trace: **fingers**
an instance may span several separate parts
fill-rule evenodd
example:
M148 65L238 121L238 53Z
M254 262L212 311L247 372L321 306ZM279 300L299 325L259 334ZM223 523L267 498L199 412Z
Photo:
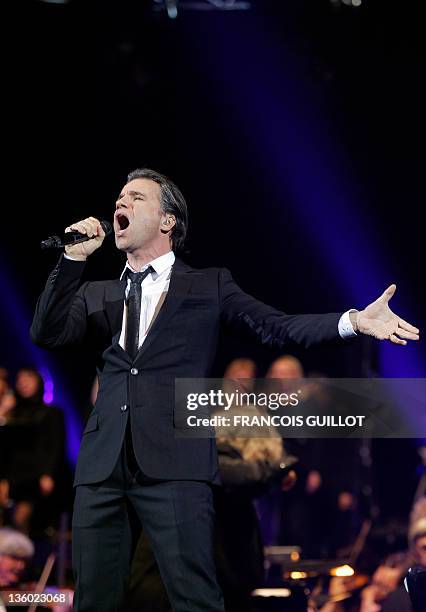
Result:
M398 327L398 329L394 332L401 338L403 338L411 340L419 340L419 335L416 333L411 332L404 329L400 327Z
M72 231L76 231L82 234L92 237L97 234L97 230L93 223L92 223L89 218L84 220L74 223L67 227L65 231L67 232Z
M411 332L415 334L419 334L419 329L410 324L404 320L403 319L399 319L398 323L400 328L401 328L407 331Z
M103 239L105 237L105 233L103 229L99 220L93 217L90 217L89 219L97 224L97 236Z
M394 334L389 335L389 339L392 343L404 346L407 344L407 341L399 338L399 337Z
M396 285L394 284L392 284L385 290L379 299L384 300L386 304L387 303L390 302L389 301L393 296L396 290Z
M92 238L98 236L101 238L105 238L105 233L101 226L99 221L95 217L90 217L75 223L66 228L65 232L77 231Z

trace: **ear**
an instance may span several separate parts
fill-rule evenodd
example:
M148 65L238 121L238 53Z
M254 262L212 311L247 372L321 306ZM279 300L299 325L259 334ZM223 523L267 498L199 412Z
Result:
M161 232L164 233L169 233L173 228L176 224L176 219L174 215L166 213L167 214L162 215L161 226Z

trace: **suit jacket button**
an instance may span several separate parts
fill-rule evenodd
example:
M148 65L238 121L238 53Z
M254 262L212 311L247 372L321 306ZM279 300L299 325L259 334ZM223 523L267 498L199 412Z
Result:
M133 375L137 375L138 373L138 369L136 368L132 368L130 371L131 374Z
M122 405L120 408L122 412L123 412L127 411L128 407L127 405Z

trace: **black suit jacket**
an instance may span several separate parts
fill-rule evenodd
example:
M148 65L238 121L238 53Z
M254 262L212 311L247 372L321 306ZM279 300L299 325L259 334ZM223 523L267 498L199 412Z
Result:
M287 315L249 296L238 287L227 269L212 268L200 270L194 269L177 259L173 267L167 297L134 362L119 344L124 300L125 280L80 283L85 262L71 261L61 257L39 299L31 329L31 337L37 345L47 348L55 348L88 340L98 359L100 383L98 398L83 434L75 480L75 485L100 482L111 474L122 445L127 421L131 412L134 449L139 465L147 476L162 479L190 479L215 482L219 480L215 440L176 438L174 434L174 378L202 378L208 376L214 356L221 322L245 328L263 344L282 347L290 340L305 346L339 338L338 323L341 313L317 315Z

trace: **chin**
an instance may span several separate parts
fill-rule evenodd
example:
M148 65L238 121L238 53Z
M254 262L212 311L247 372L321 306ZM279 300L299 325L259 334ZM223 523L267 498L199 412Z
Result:
M126 251L128 248L128 244L125 238L123 237L116 237L115 239L115 243L116 247L120 250Z

